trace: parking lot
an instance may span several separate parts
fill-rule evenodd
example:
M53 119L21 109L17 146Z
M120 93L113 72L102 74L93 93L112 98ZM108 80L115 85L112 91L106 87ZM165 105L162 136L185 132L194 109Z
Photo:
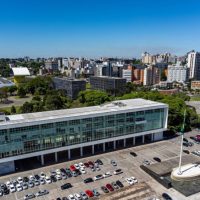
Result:
M101 190L101 186L105 186L105 185L114 181L120 180L124 184L126 191L131 191L135 189L144 185L144 189L137 193L141 198L137 197L137 199L150 199L153 197L157 197L162 200L161 195L164 191L165 192L169 193L173 198L178 200L191 199L198 199L198 194L194 195L191 197L187 198L182 195L173 189L174 188L168 190L166 189L154 180L147 174L143 171L139 167L145 159L151 162L152 164L157 162L152 158L159 157L163 161L171 158L175 158L179 159L180 146L180 138L174 138L174 139L133 147L125 149L102 154L58 164L45 167L34 170L16 174L1 177L0 180L1 183L6 182L9 180L16 180L18 176L23 177L42 173L43 172L48 175L50 175L50 171L62 168L69 168L69 166L76 163L92 161L96 161L97 159L101 159L104 165L100 165L100 171L95 171L93 172L90 168L86 168L86 173L76 177L69 178L65 180L62 180L48 184L33 187L23 191L9 194L0 198L4 199L13 200L22 200L24 196L29 193L35 193L41 190L45 189L49 191L49 194L44 196L35 198L35 199L48 200L55 200L59 197L68 197L69 194L79 193L88 189L90 190L97 189L100 194L99 199L107 199L106 195L111 199L113 199L111 194L106 194ZM85 184L83 180L90 177L93 178L97 175L101 174L105 174L107 172L111 172L112 176L90 183ZM126 178L131 177L137 177L138 183L131 186L126 182ZM73 187L65 190L61 190L60 186L65 183L71 183ZM186 148L192 151L197 149L200 150L200 144L194 144L194 146ZM114 175L113 171L117 169L122 169L123 173L118 175ZM111 166L111 160L116 160L117 166ZM188 134L187 133L186 137L197 134L197 132L192 132ZM130 153L132 151L138 155L134 158ZM124 197L118 199L131 199L125 196L125 192L123 192ZM115 191L112 195L120 194L120 192ZM147 195L145 197L141 195ZM116 195L114 199L117 199Z

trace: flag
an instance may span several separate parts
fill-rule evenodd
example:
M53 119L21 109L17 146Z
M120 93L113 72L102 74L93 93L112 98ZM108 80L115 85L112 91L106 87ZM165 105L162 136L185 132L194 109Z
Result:
M184 116L183 123L181 129L181 134L184 134L185 124L186 110L184 112Z

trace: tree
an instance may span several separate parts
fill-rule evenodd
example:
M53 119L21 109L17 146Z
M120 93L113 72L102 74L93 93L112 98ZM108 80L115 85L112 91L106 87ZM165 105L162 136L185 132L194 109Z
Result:
M24 87L20 86L18 89L17 94L20 98L24 98L26 95L26 91Z
M21 113L29 113L33 112L33 104L29 102L25 102L20 108Z
M64 108L64 103L61 98L60 96L54 95L47 95L45 99L45 106L47 110L56 110Z
M16 109L14 105L11 107L11 112L12 114L16 114Z
M8 91L10 94L10 96L12 96L14 92L18 91L17 90L17 87L15 85L13 86L8 87Z

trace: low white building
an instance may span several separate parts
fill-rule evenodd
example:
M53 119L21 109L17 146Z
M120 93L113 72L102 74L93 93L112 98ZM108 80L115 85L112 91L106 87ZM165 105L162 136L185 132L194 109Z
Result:
M176 82L183 83L188 81L189 73L189 68L186 66L182 66L179 61L176 65L169 65L168 68L168 74L167 81L170 82Z
M123 69L122 72L122 78L124 78L128 81L126 82L131 82L132 80L132 70L128 69Z

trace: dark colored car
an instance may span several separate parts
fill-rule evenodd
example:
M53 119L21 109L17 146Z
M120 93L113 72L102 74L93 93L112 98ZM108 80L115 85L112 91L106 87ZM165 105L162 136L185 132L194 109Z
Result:
M188 139L184 138L183 139L184 142L189 142Z
M104 186L101 187L101 188L104 193L109 193L109 190Z
M153 159L158 162L161 162L161 159L157 157L154 157Z
M100 165L103 165L103 162L99 159L98 159L94 162Z
M167 193L163 193L162 196L164 200L172 200L172 199Z
M66 174L68 178L72 177L72 175L70 169L66 168L65 172L66 170Z
M190 146L190 147L194 145L194 143L192 142L188 142L188 146Z
M38 192L34 195L37 197L42 196L50 193L48 192L50 191L44 190Z
M183 150L184 153L189 154L190 154L190 151L188 150Z
M55 200L61 200L61 198L59 197Z
M56 182L57 180L55 176L51 175L50 178L52 181L52 182Z
M111 184L106 184L106 188L110 191L114 191L114 189Z
M61 172L66 174L66 170L63 168L60 169Z
M23 182L29 182L29 178L27 177L23 177Z
M196 137L191 136L190 139L191 139L195 141L197 140Z
M94 163L91 161L88 162L89 166L90 167L94 167Z
M189 146L187 142L183 142L183 146L188 147Z
M36 180L40 180L40 176L36 174L35 177Z
M124 186L121 181L117 180L116 183L120 188L124 187Z
M4 195L8 195L10 192L10 191L7 187L3 189L3 193Z
M88 178L84 180L84 183L88 183L93 182L93 179L92 178Z
M71 183L67 183L61 186L61 190L63 190L68 189L72 187Z
M27 200L35 198L35 195L33 193L29 193L31 194L28 194L24 196L24 200Z
M86 161L84 164L87 169L89 166L89 165Z
M134 152L130 152L130 156L131 154L134 158L135 157L138 155Z
M62 197L62 200L68 200L68 198L66 197Z
M92 191L90 190L86 190L85 192L89 198L94 197L94 195Z

